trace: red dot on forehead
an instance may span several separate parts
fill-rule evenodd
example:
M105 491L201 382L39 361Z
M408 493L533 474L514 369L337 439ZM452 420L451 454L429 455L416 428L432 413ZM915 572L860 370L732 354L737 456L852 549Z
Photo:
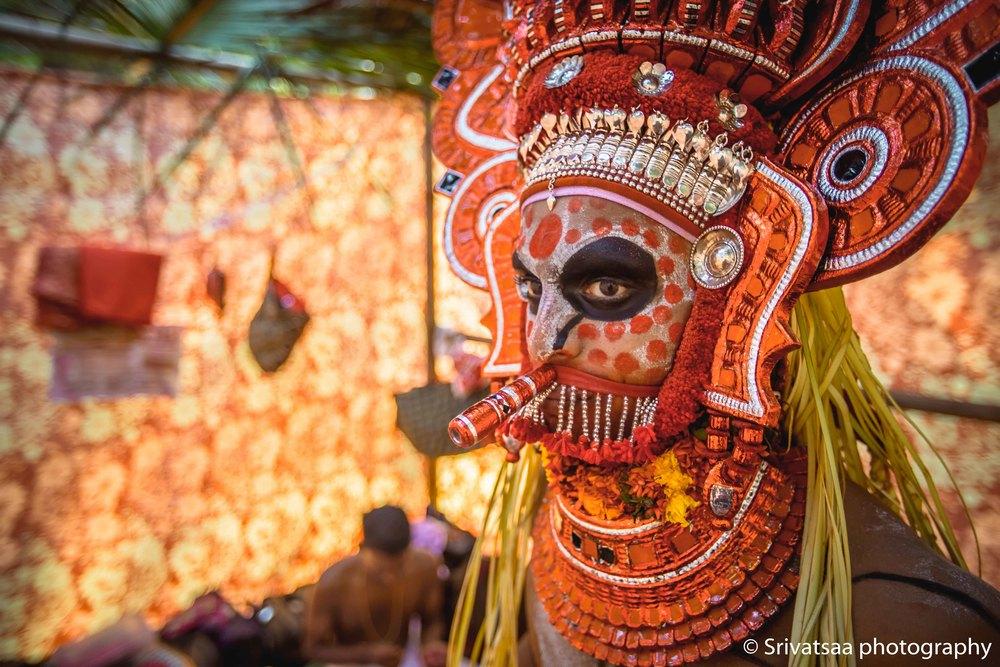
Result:
M684 295L682 290L678 285L671 283L664 288L664 296L667 301L672 304L678 303L682 300Z
M646 347L646 354L650 361L655 362L661 362L666 360L668 352L667 344L661 340L653 340L648 343Z
M581 233L577 228L572 228L567 231L565 237L565 241L570 244L575 243L581 238Z
M558 215L550 213L541 219L538 229L535 232L529 244L529 251L532 256L537 259L544 259L549 257L555 249L562 235L562 222Z
M583 202L578 198L574 197L569 200L569 202L567 206L567 210L571 213L576 213L580 212L583 208Z
M657 248L660 244L660 239L658 235L652 230L646 229L642 234L642 236L647 245L652 248Z
M598 339L599 333L595 325L588 323L584 323L577 326L577 331L580 337L586 339Z
M639 232L639 225L634 219L630 218L624 218L621 222L621 226L623 233L630 235L637 235Z
M603 217L598 217L593 220L592 228L597 235L602 236L608 234L612 228L611 222L607 219Z
M623 373L632 373L639 369L639 363L633 355L629 353L619 353L614 360L614 365L615 369Z
M620 322L614 322L606 325L605 324L604 331L605 336L611 341L615 341L621 338L625 332L625 325Z
M653 321L651 317L646 315L638 315L631 320L630 327L631 332L635 334L639 334L647 332L653 326Z

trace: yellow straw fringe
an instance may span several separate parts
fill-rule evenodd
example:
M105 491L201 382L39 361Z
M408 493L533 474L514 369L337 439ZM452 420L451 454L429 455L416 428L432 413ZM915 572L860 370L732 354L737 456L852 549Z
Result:
M899 420L907 420L875 376L855 334L840 288L804 295L794 309L792 327L803 346L788 356L789 380L785 393L784 427L790 443L808 448L808 486L799 587L796 595L791 642L852 642L851 611L851 572L842 486L848 478L889 504L924 539L961 567L967 567L938 491L914 444L907 438ZM485 621L477 631L473 663L489 666L505 667L517 665L517 622L530 554L530 527L545 485L540 453L528 446L517 464L503 464L491 499L482 532L473 551L453 625L448 660L449 667L458 667L469 632L476 586L481 571L484 545L492 545L496 553L490 564ZM796 666L815 663L816 657L800 657L789 663ZM853 664L853 656L842 656L825 664ZM867 449L867 465L860 448Z

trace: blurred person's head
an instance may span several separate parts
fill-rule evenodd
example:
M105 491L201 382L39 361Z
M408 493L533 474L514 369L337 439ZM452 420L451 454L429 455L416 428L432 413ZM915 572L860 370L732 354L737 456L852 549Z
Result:
M409 546L411 538L411 530L409 522L403 510L397 506L385 505L372 510L365 514L363 518L363 547L375 550L390 555L395 555L401 553Z

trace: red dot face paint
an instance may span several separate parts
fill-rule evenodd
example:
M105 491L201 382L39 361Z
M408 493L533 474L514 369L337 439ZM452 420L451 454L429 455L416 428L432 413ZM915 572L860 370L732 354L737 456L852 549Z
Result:
M664 290L664 297L669 304L678 304L684 297L684 292L677 284L668 284Z
M639 363L633 355L629 353L620 353L615 356L614 363L615 369L624 374L631 374L640 369Z
M631 319L630 328L630 332L634 334L640 334L645 333L651 329L654 323L653 319L648 315L638 315Z
M616 381L638 384L658 384L668 375L694 296L688 266L690 243L674 232L634 210L620 204L589 196L557 197L555 208L550 212L543 200L528 206L523 222L535 220L535 227L523 226L524 248L517 254L527 270L538 279L542 292L532 326L526 327L528 352L532 362L538 364L548 361ZM590 244L609 237L618 237L636 245L653 257L657 283L653 298L640 311L623 320L605 321L590 318L579 310L563 291L563 269L572 256ZM598 272L592 280L616 279L617 264L609 262L607 274ZM628 278L620 277L628 290ZM554 341L558 341L560 348L554 352Z
M619 340L625 334L625 325L620 322L612 322L614 323L609 323L604 326L604 335L608 340L613 342Z
M538 229L535 232L529 244L529 251L532 257L540 260L548 258L558 246L562 233L562 221L558 215L551 213L540 220Z
M655 323L659 325L668 324L672 317L672 310L670 307L663 305L658 305L652 309L652 317Z
M646 353L647 357L651 362L656 363L664 361L667 357L669 350L667 343L662 340L657 339L648 342L646 348Z
M607 235L613 229L610 221L603 217L599 217L594 219L592 226L595 233L599 236Z
M599 348L588 350L587 357L589 362L603 366L607 364L608 356L606 352Z

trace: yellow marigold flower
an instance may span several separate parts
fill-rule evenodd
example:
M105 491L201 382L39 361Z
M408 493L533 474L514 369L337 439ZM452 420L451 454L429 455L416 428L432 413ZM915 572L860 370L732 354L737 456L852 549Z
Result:
M590 493L586 489L582 488L578 490L578 498L583 508L588 515L605 520L614 520L619 518L622 513L620 508L606 505L602 499Z
M676 493L670 497L664 509L664 520L684 526L690 525L686 517L689 510L699 505L699 503L691 497L683 493Z
M699 503L686 493L693 482L692 478L682 471L676 457L672 451L667 451L651 463L654 480L663 486L666 502L664 509L664 520L683 525L689 525L686 516L689 509L696 507Z

